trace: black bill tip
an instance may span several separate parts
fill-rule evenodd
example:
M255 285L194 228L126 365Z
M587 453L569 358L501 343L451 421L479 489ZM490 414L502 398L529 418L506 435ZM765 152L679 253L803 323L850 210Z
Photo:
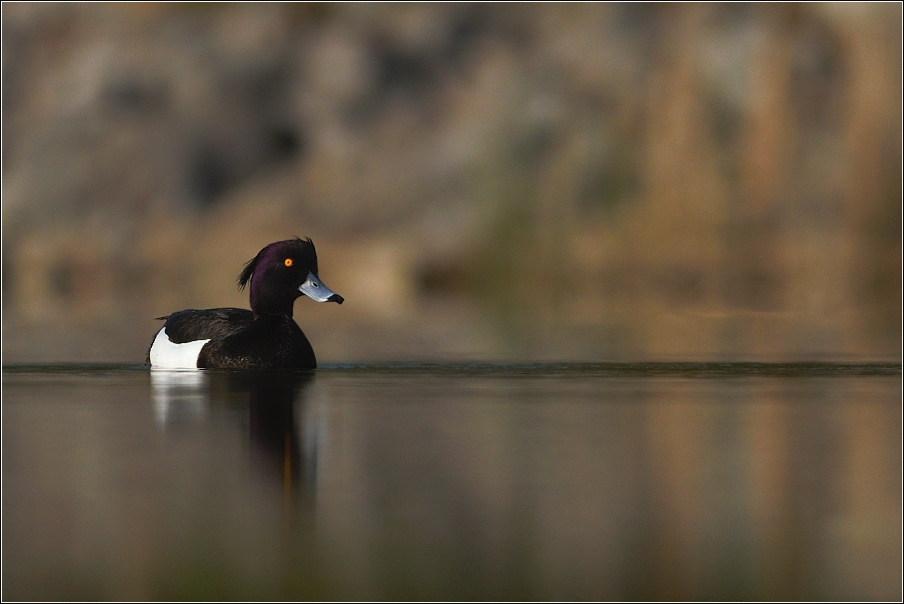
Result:
M335 302L339 304L341 304L345 301L343 297L339 295L334 293L328 298L327 299L328 302Z

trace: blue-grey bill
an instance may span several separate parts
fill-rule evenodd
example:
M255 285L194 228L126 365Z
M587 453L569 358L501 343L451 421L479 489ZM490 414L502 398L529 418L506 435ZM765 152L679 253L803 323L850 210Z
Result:
M333 301L342 304L344 298L326 287L316 275L309 271L306 281L300 285L299 290L304 294L316 301L321 302L326 302Z

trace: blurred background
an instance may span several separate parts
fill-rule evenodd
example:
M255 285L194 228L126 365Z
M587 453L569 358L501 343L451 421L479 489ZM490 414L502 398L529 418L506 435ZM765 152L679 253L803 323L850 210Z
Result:
M685 5L25 4L2 4L2 258L3 362L142 361L162 315L189 307L247 306L247 294L234 286L243 264L271 241L309 235L317 245L322 279L348 300L342 307L299 300L295 315L322 361L439 360L901 360L901 4Z

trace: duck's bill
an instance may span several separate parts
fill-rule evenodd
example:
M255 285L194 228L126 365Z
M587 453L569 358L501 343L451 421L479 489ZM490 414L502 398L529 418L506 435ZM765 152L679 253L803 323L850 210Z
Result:
M339 304L343 304L344 298L326 287L317 276L309 271L306 281L300 285L299 290L304 294L318 302L335 302Z

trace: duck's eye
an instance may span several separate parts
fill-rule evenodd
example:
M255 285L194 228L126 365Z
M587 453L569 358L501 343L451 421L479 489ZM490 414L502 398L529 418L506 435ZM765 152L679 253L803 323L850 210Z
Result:
M293 264L293 259L291 258L286 258L284 262L284 265L287 267L291 267Z

